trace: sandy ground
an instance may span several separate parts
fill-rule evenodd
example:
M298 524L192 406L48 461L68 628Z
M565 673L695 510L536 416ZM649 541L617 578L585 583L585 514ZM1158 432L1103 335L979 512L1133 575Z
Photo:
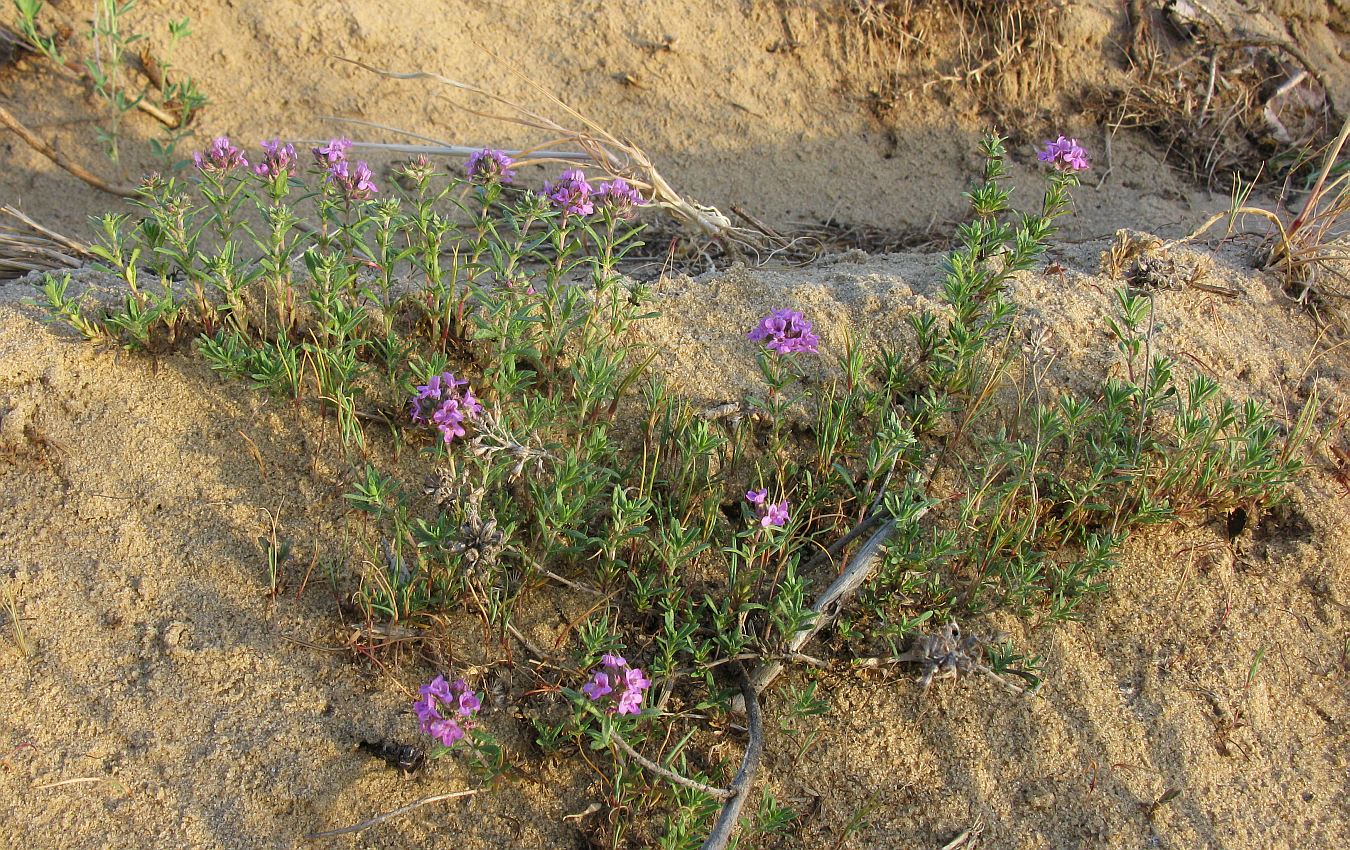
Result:
M219 2L200 8L158 1L139 3L129 19L160 45L165 16L191 14L194 36L180 44L172 61L196 75L213 101L200 124L204 140L220 132L253 146L265 138L323 139L343 132L356 140L396 141L398 137L338 119L373 122L456 144L508 146L543 142L539 133L474 116L460 106L485 106L434 83L385 80L337 59L350 58L397 71L426 70L478 85L533 108L546 106L532 79L617 135L638 142L681 193L728 210L736 204L771 225L826 222L909 231L960 218L979 134L988 124L950 91L915 92L880 120L864 106L867 89L881 82L898 61L837 21L825 5L790 2L723 3L712 0L629 0L556 4L516 1L455 3L336 1L319 12L301 2ZM1163 166L1161 152L1126 133L1112 142L1111 170L1102 186L1084 194L1068 238L1108 237L1122 221L1147 221L1157 232L1177 233L1222 199L1198 192ZM1081 136L1105 163L1106 131L1076 117L1070 105L1088 83L1119 82L1120 72L1102 61L1125 32L1115 3L1074 4L1062 14L1054 61L1044 68L1045 105L1034 126L1009 126L1027 160L1042 136L1056 129ZM0 79L35 132L107 178L119 176L95 145L90 99L46 72L27 72ZM7 134L0 137L10 164L0 175L0 194L50 226L78 234L108 199L62 173ZM138 116L127 127L131 155L119 171L131 183L153 165L143 142L158 126ZM58 3L69 21L80 18L78 3Z
M409 783L354 748L360 740L412 737L407 694L422 669L409 661L388 674L334 650L344 640L320 566L304 595L269 599L258 538L279 506L284 533L332 555L341 536L340 468L329 423L274 406L177 355L157 362L98 352L42 326L16 299L28 289L15 283L1 289L0 354L11 367L1 380L5 565L33 654L0 654L4 799L16 809L0 838L30 846L288 847L303 832L345 824L424 795L467 786L461 767L443 763ZM818 743L798 758L796 738L775 737L765 770L775 793L807 814L788 846L817 846L837 839L861 806L869 812L843 847L935 847L980 823L989 847L1333 847L1350 822L1345 639L1350 633L1350 532L1346 497L1318 457L1287 505L1230 545L1220 524L1148 534L1133 542L1107 596L1078 624L1038 630L1001 616L978 622L1045 656L1049 686L1030 703L981 680L936 688L926 699L906 680L826 677L833 708ZM657 319L645 331L655 343L681 342L662 365L694 399L716 401L738 394L746 374L714 365L749 360L741 329L767 306L786 300L818 318L830 346L845 330L888 335L931 297L937 273L935 256L848 257L797 272L739 272L665 281L657 306L683 320ZM1158 296L1167 347L1210 365L1234 392L1290 405L1316 379L1333 409L1344 401L1345 364L1329 358L1309 368L1318 334L1311 320L1288 309L1272 280L1220 260L1207 280L1242 292L1233 300L1190 289ZM582 771L526 761L528 776L494 794L425 811L365 833L354 846L582 846L581 830L560 818L599 800L597 782ZM1092 270L1100 244L1065 252L1066 277L1026 276L1016 287L1024 328L1050 327L1061 360L1054 376L1067 386L1113 361L1099 323L1113 282ZM487 713L489 728L528 751L523 724L500 704ZM565 601L529 628L546 635L575 607ZM1258 652L1264 657L1249 686L1246 678ZM472 640L458 650L474 662ZM1251 344L1234 350L1233 333Z
M157 360L97 351L41 323L25 283L0 286L0 592L13 592L31 653L20 656L7 621L0 629L0 847L295 848L304 834L354 823L423 796L472 786L462 766L446 761L408 781L356 749L360 741L414 737L409 694L429 668L395 653L375 665L353 655L326 574L343 547L345 463L328 421L221 381L201 363L177 354ZM1231 543L1218 524L1156 532L1135 539L1105 598L1087 607L1083 622L1045 629L1000 616L969 624L1045 656L1048 684L1040 699L1023 701L980 679L936 687L925 697L905 679L827 675L831 711L805 754L796 738L772 735L763 774L770 789L804 815L780 847L937 848L975 828L983 848L1335 848L1350 836L1350 503L1329 456L1317 455L1284 507ZM959 216L980 119L937 99L917 101L883 126L846 93L883 62L805 3L637 2L559 4L337 2L316 13L308 4L235 0L192 10L195 34L175 60L198 73L214 101L202 129L246 138L318 138L342 129L331 114L389 123L458 143L538 141L465 114L427 85L379 81L330 57L351 56L401 69L427 68L531 97L510 66L567 95L572 104L647 148L676 186L702 201L742 205L770 223L834 220L904 230ZM733 270L657 282L659 318L643 331L668 352L657 364L698 401L737 398L754 380L743 331L770 306L804 309L834 347L844 334L904 335L906 314L931 303L940 257L918 254L844 255L795 270ZM1051 381L1080 387L1116 362L1102 324L1116 282L1099 272L1099 255L1118 226L1175 236L1222 202L1173 175L1147 140L1120 134L1103 184L1084 186L1053 259L1066 270L1018 280L1019 326L1057 354ZM1165 345L1188 365L1217 374L1227 391L1295 410L1316 382L1331 417L1346 405L1346 352L1281 295L1277 281L1251 269L1249 244L1211 258L1181 250L1183 262L1207 264L1203 280L1238 291L1233 299L1186 288L1157 295ZM521 755L522 775L492 793L425 808L330 846L585 848L598 816L564 820L602 799L601 782L582 765L540 761L512 704L489 700L484 723ZM55 227L78 232L111 202L56 170L6 133L0 197ZM63 150L88 153L88 103L39 73L5 75L0 92ZM1071 4L1057 79L1073 78L1075 57L1106 53L1123 25L1112 3ZM275 518L300 553L281 598L269 597L259 539ZM564 596L526 625L530 635L548 635L584 605ZM467 619L453 648L464 663L495 662ZM1326 42L1328 7L1312 2L1290 25ZM183 4L146 0L134 16L156 23ZM1066 126L1099 151L1105 130L1069 120ZM1035 136L1016 156L1023 173Z

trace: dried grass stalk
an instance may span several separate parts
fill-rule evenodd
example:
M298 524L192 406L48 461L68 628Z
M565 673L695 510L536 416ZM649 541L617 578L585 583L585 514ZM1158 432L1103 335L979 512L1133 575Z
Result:
M682 197L660 173L648 155L635 144L622 140L518 71L514 72L569 121L567 125L477 86L426 71L400 72L377 68L357 60L342 59L365 70L394 80L429 80L483 98L508 110L503 114L481 111L459 103L457 107L475 115L540 130L549 135L549 140L526 150L508 152L518 156L520 166L552 162L589 162L611 178L623 178L642 192L652 207L663 210L700 237L715 240L761 258L775 255L791 247L793 240L773 237L761 231L734 226L730 218L716 208ZM431 142L430 146L358 143L362 146L425 154L469 153L479 148L451 144L397 128L366 122L352 122ZM579 151L555 150L558 146L574 146Z
M77 269L93 258L87 247L78 241L41 226L13 206L0 207L0 214L16 221L17 225L0 220L0 280L19 277L32 272L44 272Z

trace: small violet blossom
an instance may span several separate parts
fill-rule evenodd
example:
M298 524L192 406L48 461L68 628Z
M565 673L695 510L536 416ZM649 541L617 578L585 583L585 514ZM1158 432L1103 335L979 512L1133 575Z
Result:
M789 518L789 502L785 500L777 503L768 503L768 491L765 489L747 491L745 495L746 500L754 507L759 524L763 528L785 526Z
M594 671L590 679L581 689L584 695L596 703L619 690L618 696L606 710L611 713L636 715L640 713L644 694L651 684L640 668L631 667L623 657L605 653L601 659L601 667Z
M600 184L597 195L603 205L613 211L616 218L621 219L630 219L635 215L637 207L645 206L647 202L637 190L621 178L616 178L614 181Z
M373 174L365 161L358 161L353 165L344 159L331 164L328 169L329 180L336 184L349 201L361 201L371 199L379 190L373 180Z
M331 140L324 146L312 148L312 153L319 165L325 168L329 168L335 164L346 160L346 153L353 143L344 137L340 137Z
M516 172L510 168L515 161L503 151L485 148L472 154L465 164L465 169L470 181L478 185L511 184Z
M1079 144L1077 139L1071 139L1061 135L1055 141L1046 141L1046 146L1037 156L1038 160L1051 164L1056 168L1062 171L1078 172L1087 170L1090 166L1086 150Z
M292 144L281 145L280 140L262 141L261 146L264 152L263 161L256 164L253 170L258 177L270 180L292 169L297 160L296 150Z
M467 387L467 381L455 377L452 373L447 372L431 378L426 385L420 385L411 403L411 418L416 424L433 425L440 430L447 445L455 438L465 436L464 420L476 418L482 411L481 405L468 388L460 392L460 387Z
M800 312L788 309L776 309L769 315L763 318L754 330L749 333L748 337L751 341L764 342L766 347L781 354L797 353L801 352L816 353L818 349L819 337L812 332L812 323L804 319Z
M443 676L438 675L430 683L419 688L420 699L414 703L413 707L422 731L436 739L446 747L450 747L463 738L481 707L481 700L467 685L463 678L448 683Z
M594 213L594 204L592 200L592 188L586 180L583 172L578 169L570 169L562 172L559 180L544 183L544 193L555 209L567 215L585 216Z
M197 152L193 154L193 161L197 169L203 172L227 172L240 167L247 167L249 163L241 150L233 145L227 136L222 136L214 139L212 143L205 152Z

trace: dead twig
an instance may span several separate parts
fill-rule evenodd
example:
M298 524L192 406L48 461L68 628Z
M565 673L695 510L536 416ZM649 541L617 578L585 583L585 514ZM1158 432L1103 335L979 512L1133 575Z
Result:
M364 830L388 820L429 804L454 799L471 796L478 794L483 789L471 789L426 797L409 804L353 825L339 829L323 832L306 834L302 839L308 841L334 837Z
M643 756L620 736L616 731L611 737L621 750L645 769L675 784L696 790L717 799L725 800L734 794L732 789L711 786L682 776Z
M845 602L868 580L880 561L883 547L897 528L895 520L888 520L863 544L846 570L821 594L811 609L816 615L808 627L800 631L788 642L788 653L796 653L839 615ZM756 694L760 693L784 671L786 665L780 659L762 663L751 677L752 688ZM927 513L927 507L919 511L915 521Z
M0 279L36 271L71 270L83 267L92 256L84 244L43 227L12 206L0 207L0 216L7 216L20 222L18 227L0 222Z
M758 701L758 692L745 672L744 667L738 663L735 668L747 717L748 741L741 766L729 789L729 794L709 836L702 846L702 850L723 850L729 842L735 830L752 782L758 770L763 748L763 728L762 711Z
M118 184L108 183L54 149L30 130L5 108L0 105L0 124L4 124L34 150L50 160L59 167L88 184L102 191L125 198L135 198L137 193L134 187Z

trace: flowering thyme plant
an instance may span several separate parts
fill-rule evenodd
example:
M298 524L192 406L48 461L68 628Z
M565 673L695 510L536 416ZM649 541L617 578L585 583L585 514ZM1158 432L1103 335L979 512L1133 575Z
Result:
M239 168L248 167L248 160L240 149L232 144L227 136L222 136L214 139L211 145L203 152L193 153L193 161L197 169L204 172L227 172Z
M558 180L545 183L543 192L553 205L554 209L566 216L590 216L594 211L594 203L592 197L592 187L587 181L584 173L578 169L570 169L563 171Z
M477 418L482 412L482 407L464 379L457 379L453 373L446 372L432 377L425 385L419 385L411 403L411 418L416 424L431 425L440 430L445 443L449 443L456 437L462 437L466 434L463 424L465 420Z
M780 307L761 319L758 325L746 336L752 341L763 342L766 348L779 354L818 353L819 337L812 331L813 325L798 311Z
M509 184L513 182L516 172L510 168L514 163L513 159L502 151L486 148L472 154L466 162L464 167L470 181L478 185L488 185L497 183Z
M481 700L475 692L469 689L465 680L459 678L449 683L442 675L437 675L431 682L419 688L420 699L414 703L413 708L422 732L434 738L444 749L439 755L448 750L465 737L481 707Z
M311 168L300 174L293 146L271 140L253 157L218 138L188 177L147 179L138 198L139 221L109 215L97 254L127 285L126 309L88 318L55 279L43 290L51 310L86 336L161 352L186 333L215 370L331 416L353 462L346 504L364 515L345 562L361 564L350 599L365 622L450 622L485 636L479 663L539 651L515 624L527 595L558 584L600 600L561 635L588 665L584 673L541 663L530 686L505 695L535 723L541 748L559 753L590 744L613 812L607 846L693 846L724 800L721 833L791 820L774 805L742 818L758 735L787 728L757 717L782 710L782 700L755 700L787 664L844 665L859 655L901 658L921 624L1002 606L1063 620L1097 592L1131 526L1259 502L1285 483L1296 466L1265 411L1216 400L1217 384L1205 376L1178 390L1170 362L1149 352L1148 295L1123 293L1113 331L1127 364L1088 396L991 409L1006 393L1016 277L1039 264L1088 158L1076 141L1061 137L1045 147L1046 187L1038 209L1012 210L1002 138L985 140L983 180L967 194L973 210L943 268L942 309L913 315L911 331L846 343L829 358L804 313L781 306L745 329L768 390L703 412L645 367L655 354L634 338L647 291L620 270L640 231L628 223L646 200L621 177L592 189L581 170L569 169L538 193L516 186L510 156L487 148L468 158L461 179L414 160L379 199L368 165L348 158L352 143L338 138L314 149ZM496 778L507 768L503 749L488 735L479 693L440 675L421 688L413 712L437 746ZM439 436L419 489L374 464L407 441L408 421ZM739 772L701 747L708 722L725 722L738 691L745 700L746 758ZM802 719L828 709L808 694L796 704ZM264 227L236 215L239 200L252 201ZM833 629L828 646L801 650L824 627ZM179 279L198 293L196 305L180 301ZM617 653L640 645L641 669ZM362 423L374 421L374 447L366 445ZM273 587L283 570L280 556L270 566Z
M601 183L597 195L602 208L607 209L617 220L629 220L636 214L637 208L645 205L646 201L639 192L622 178L617 178L611 182Z
M257 163L254 167L254 174L267 180L271 180L290 172L294 167L297 161L297 155L294 146L288 143L283 145L280 140L262 141L263 156L262 161Z
M623 715L640 713L644 694L651 684L641 669L633 667L621 656L606 654L601 657L601 664L581 690L584 695L593 702L605 705L607 713Z

